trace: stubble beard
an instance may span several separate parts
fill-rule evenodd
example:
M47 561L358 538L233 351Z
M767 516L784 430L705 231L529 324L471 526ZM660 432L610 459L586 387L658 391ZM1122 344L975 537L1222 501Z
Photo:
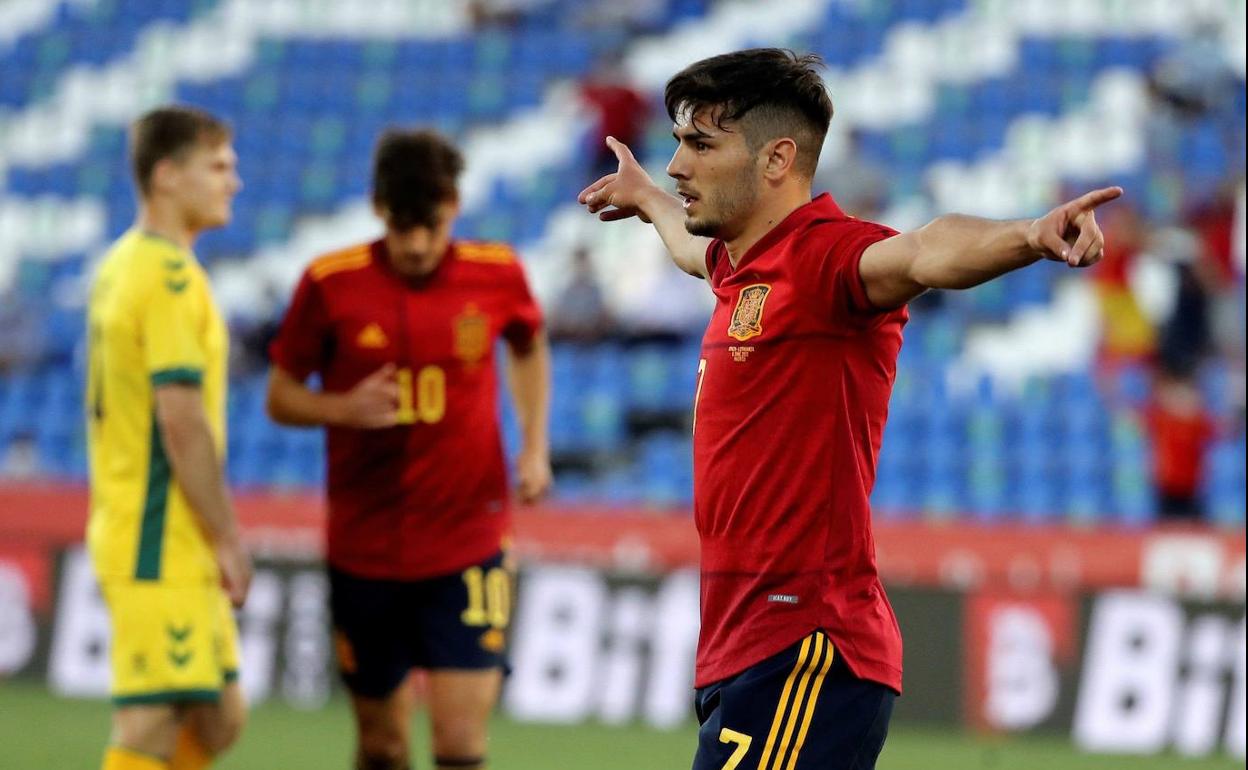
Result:
M686 214L685 229L692 235L696 236L726 239L732 235L733 225L743 220L756 203L759 182L753 173L753 169L747 165L729 185L713 192L705 202L711 212L697 219Z

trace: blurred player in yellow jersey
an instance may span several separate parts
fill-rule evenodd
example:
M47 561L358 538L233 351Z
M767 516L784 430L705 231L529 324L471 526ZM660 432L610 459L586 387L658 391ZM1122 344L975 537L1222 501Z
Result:
M132 125L131 154L140 200L137 223L112 246L94 277L88 313L89 355L87 399L91 494L88 546L111 615L113 728L103 770L186 770L205 767L237 738L246 714L237 678L238 642L232 607L244 603L252 570L242 546L224 478L227 330L212 298L207 277L190 249L199 232L229 223L232 199L241 187L229 129L214 117L193 109L170 107L149 112Z

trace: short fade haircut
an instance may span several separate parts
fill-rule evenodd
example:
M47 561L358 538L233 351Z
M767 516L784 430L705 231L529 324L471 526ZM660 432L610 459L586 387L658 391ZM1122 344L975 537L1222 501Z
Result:
M669 117L675 122L680 114L694 115L705 110L714 113L714 125L723 131L725 122L738 122L751 150L756 152L767 141L783 137L793 138L797 145L796 170L807 177L813 177L833 113L831 99L817 70L824 62L817 54L798 55L791 50L776 48L757 48L715 56L694 63L670 79L665 88L665 104Z
M379 138L374 157L372 197L374 204L388 210L390 226L398 230L405 230L415 227L432 227L435 223L437 209L440 204L458 199L458 178L464 167L463 155L451 142L436 131L424 129L418 130L389 129Z
M132 123L129 137L133 176L143 197L150 195L153 170L160 161L168 159L180 160L185 153L200 143L214 144L229 141L232 135L230 127L223 121L200 109L184 106L163 106L147 112Z

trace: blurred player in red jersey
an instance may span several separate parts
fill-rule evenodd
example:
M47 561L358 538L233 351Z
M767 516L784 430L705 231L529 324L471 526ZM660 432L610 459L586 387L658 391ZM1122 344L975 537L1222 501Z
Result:
M1121 195L1118 187L1091 192L1035 220L1000 222L950 214L908 234L846 216L826 193L812 199L811 182L833 110L814 57L757 48L695 62L668 82L664 98L678 145L666 172L676 180L677 198L655 184L622 143L608 140L619 159L618 171L595 181L578 199L605 222L637 216L654 225L679 268L707 280L718 301L703 339L694 406L694 506L701 541L702 619L695 680L701 730L694 770L756 767L762 770L864 770L874 768L902 682L900 632L877 573L868 503L909 302L928 288L964 289L1049 257L1081 268L1099 260L1104 242L1092 209Z
M410 690L401 686L411 668L429 669L429 702L436 767L463 769L485 768L486 724L500 690L511 605L512 572L503 552L509 526L507 478L497 410L496 342L502 338L509 352L510 387L524 437L517 463L518 495L525 503L543 496L551 481L547 436L549 357L540 314L515 253L507 245L450 240L450 231L460 208L456 183L464 163L458 150L434 132L390 131L377 144L372 199L385 228L384 238L318 258L305 270L272 348L268 403L270 416L284 425L326 425L328 437L328 558L332 618L341 673L352 694L359 739L357 769L385 770L409 768ZM322 379L319 391L304 384L314 372Z

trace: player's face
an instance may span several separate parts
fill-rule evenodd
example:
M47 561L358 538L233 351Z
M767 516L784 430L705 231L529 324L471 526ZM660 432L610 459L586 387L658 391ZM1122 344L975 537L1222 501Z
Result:
M230 142L200 142L190 149L179 159L170 161L162 186L175 200L189 229L195 231L224 226L230 222L232 210L232 201L242 186L237 170L237 157Z
M691 115L687 112L680 114L672 132L679 144L666 172L677 182L677 192L684 201L686 230L694 235L731 239L740 231L757 201L762 179L761 167L755 154L750 152L743 132L716 127L713 114L703 111Z
M432 273L438 266L446 252L450 242L452 226L459 210L458 201L446 201L439 205L435 211L433 226L418 226L405 229L399 229L390 224L388 212L380 209L378 213L386 223L386 243L391 262L396 271L409 278L420 278Z

